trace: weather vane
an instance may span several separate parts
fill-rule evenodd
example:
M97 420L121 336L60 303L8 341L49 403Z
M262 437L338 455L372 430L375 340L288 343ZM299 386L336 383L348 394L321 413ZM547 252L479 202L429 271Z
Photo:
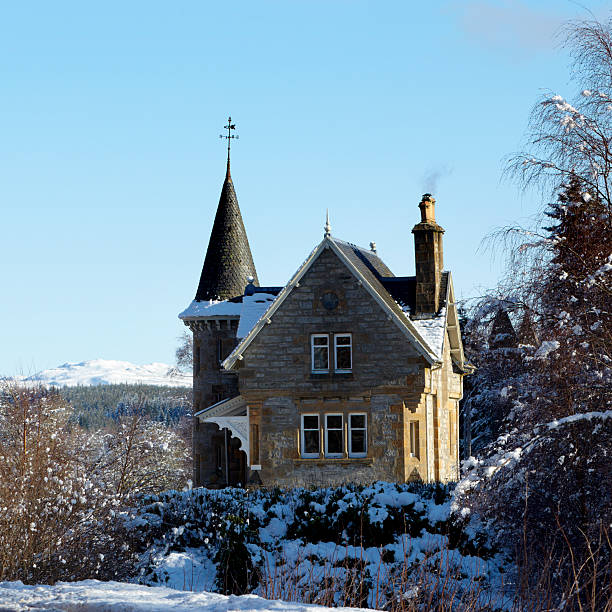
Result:
M236 127L232 120L230 115L228 118L228 124L223 128L227 130L227 135L222 134L219 136L222 140L224 137L227 141L227 151L228 149L227 158L228 167L229 167L230 159L230 149L231 139L239 139L239 135L235 134L232 134L232 130L236 130Z

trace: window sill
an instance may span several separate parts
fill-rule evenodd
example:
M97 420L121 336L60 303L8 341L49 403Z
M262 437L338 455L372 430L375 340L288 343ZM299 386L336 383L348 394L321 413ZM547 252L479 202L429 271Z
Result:
M338 458L324 457L320 458L298 458L293 460L294 465L307 464L314 464L318 465L329 464L352 464L359 463L369 465L373 464L373 458L369 457L342 457Z
M353 379L353 372L310 372L310 380L348 380Z

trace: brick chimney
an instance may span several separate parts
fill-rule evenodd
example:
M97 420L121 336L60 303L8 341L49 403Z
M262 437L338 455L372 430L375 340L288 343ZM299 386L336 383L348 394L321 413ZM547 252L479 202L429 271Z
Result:
M423 318L431 316L438 312L440 305L440 284L443 267L443 255L442 236L444 229L435 222L435 199L427 193L422 196L419 206L421 213L421 221L413 229L415 244L416 281L416 306L414 316Z

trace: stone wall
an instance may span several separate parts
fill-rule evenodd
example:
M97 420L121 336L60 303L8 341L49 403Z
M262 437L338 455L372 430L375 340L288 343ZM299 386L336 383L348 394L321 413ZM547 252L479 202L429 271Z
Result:
M429 478L433 480L450 481L457 480L459 476L458 439L458 424L459 420L458 403L462 393L462 376L453 370L450 349L450 341L447 333L445 340L443 362L442 367L432 370L430 374L429 395L426 400L428 417L427 430L428 465Z
M241 393L273 391L295 394L359 395L380 387L406 387L407 378L419 372L424 362L396 324L389 320L379 305L330 249L322 253L272 318L271 324L264 327L244 353L239 372ZM353 344L353 366L351 374L311 374L310 336L314 333L337 333L352 332ZM320 301L325 292L333 292L339 297L339 304L335 310L326 310Z
M238 396L238 378L236 374L221 369L219 357L224 357L235 345L238 319L202 321L190 324L194 334L193 343L194 356L193 361L193 399L194 413L224 399ZM200 422L194 417L192 444L194 461L193 480L195 486L217 482L219 478L216 451L218 446L224 447L224 434L213 424Z
M333 486L351 482L366 484L379 480L404 481L403 427L402 418L403 404L398 396L381 394L359 400L331 399L296 401L289 397L270 397L263 402L260 409L256 409L261 433L260 441L261 483L266 486ZM318 414L322 417L327 413L342 414L346 417L353 412L366 413L368 422L368 453L366 458L349 458L345 448L344 458L326 458L322 451L318 459L304 459L299 456L300 418L301 413Z

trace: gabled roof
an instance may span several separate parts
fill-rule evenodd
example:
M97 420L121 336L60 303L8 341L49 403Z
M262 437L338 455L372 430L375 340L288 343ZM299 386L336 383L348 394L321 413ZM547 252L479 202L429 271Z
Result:
M252 276L255 284L258 284L257 275L244 225L230 173L229 160L227 170L208 246L197 292L195 298L196 302L215 300L224 300L243 295L248 276Z
M455 299L453 286L450 271L447 276L445 291L442 295L444 296L446 307L446 329L450 343L450 351L452 360L462 373L471 373L475 370L474 366L467 362L464 354L458 315Z
M251 330L222 364L225 369L231 369L264 326L271 321L274 314L297 285L316 260L325 249L331 249L352 273L365 289L377 302L387 314L392 322L402 331L420 355L431 365L441 363L442 355L430 345L406 312L400 306L383 284L384 277L393 277L389 269L375 253L327 235L323 240L310 254Z

